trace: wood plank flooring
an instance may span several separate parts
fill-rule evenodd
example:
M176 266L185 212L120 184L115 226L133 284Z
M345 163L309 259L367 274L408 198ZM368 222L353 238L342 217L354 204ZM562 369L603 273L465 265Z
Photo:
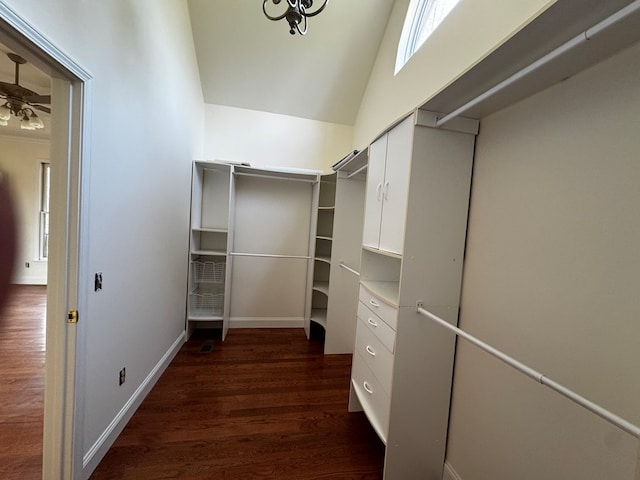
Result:
M307 340L302 330L277 329L272 330L231 330L225 342L215 341L211 353L199 353L205 340L198 338L186 343L94 473L91 479L215 479L226 480L273 479L292 480L323 479L382 479L384 448L362 413L347 413L350 355L323 356L320 342ZM45 348L46 286L15 286L8 303L0 314L0 480L36 480L41 478Z
M4 480L32 480L41 479L44 394L45 338L46 295L46 286L15 286L12 290L8 302L0 313L0 477Z
M382 479L384 448L362 413L347 413L351 355L322 355L321 342L307 340L302 329L239 329L230 331L224 343L216 341L211 353L199 353L204 340L196 339L187 342L146 399L90 479L165 479L170 478L220 480L278 479L287 480L330 479Z

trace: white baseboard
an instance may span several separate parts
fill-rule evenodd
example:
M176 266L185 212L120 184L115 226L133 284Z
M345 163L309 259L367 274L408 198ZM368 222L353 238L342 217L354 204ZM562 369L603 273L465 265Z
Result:
M446 460L444 466L443 480L462 480L461 478L453 468Z
M82 478L88 478L108 451L133 415L182 346L185 340L185 334L184 330L178 337L141 384L136 390L97 440L86 453L83 458L83 467Z
M304 328L304 319L299 317L281 318L283 317L230 317L230 328Z

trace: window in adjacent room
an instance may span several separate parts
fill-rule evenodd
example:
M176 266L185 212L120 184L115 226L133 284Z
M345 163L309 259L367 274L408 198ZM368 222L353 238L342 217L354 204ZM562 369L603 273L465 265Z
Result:
M420 47L460 0L411 0L409 6L405 20L398 48L395 70L394 74L397 74L400 70Z
M39 256L41 260L48 260L49 224L49 212L50 180L50 164L42 162L41 165L41 177L40 200L39 236L40 243L39 250Z

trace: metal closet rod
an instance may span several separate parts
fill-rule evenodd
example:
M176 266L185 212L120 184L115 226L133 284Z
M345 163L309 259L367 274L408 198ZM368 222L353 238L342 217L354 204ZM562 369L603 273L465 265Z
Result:
M309 259L312 257L308 256L291 255L271 254L250 253L244 252L230 252L230 255L235 256L263 257L264 258L281 258L304 259Z
M423 308L422 302L417 302L417 312L458 335L493 356L497 358L518 371L555 391L628 433L640 439L640 427L620 417L600 406L576 393L568 388L548 378L541 373L482 341L457 327L452 325L446 321Z
M339 264L340 266L340 267L345 269L350 272L359 277L360 275L360 273L354 269L348 266L342 261L341 260Z
M621 20L632 14L636 13L640 8L640 0L635 1L563 44L521 70L496 85L482 94L445 116L436 121L436 128L461 115L473 107L541 67L572 49L612 26Z
M362 172L368 168L368 164L366 164L356 170L348 174L347 177L349 179L358 174Z

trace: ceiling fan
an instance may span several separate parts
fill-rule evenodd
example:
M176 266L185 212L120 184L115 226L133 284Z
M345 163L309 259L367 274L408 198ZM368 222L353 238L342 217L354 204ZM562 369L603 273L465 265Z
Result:
M22 57L14 53L6 53L10 60L15 63L15 79L14 83L4 82L0 81L0 97L6 100L4 104L0 105L0 125L6 126L12 115L20 118L20 125L22 129L33 130L43 128L44 124L35 112L34 109L51 114L51 109L41 104L51 104L51 95L41 95L19 84L19 71L20 65L25 64L26 60Z

